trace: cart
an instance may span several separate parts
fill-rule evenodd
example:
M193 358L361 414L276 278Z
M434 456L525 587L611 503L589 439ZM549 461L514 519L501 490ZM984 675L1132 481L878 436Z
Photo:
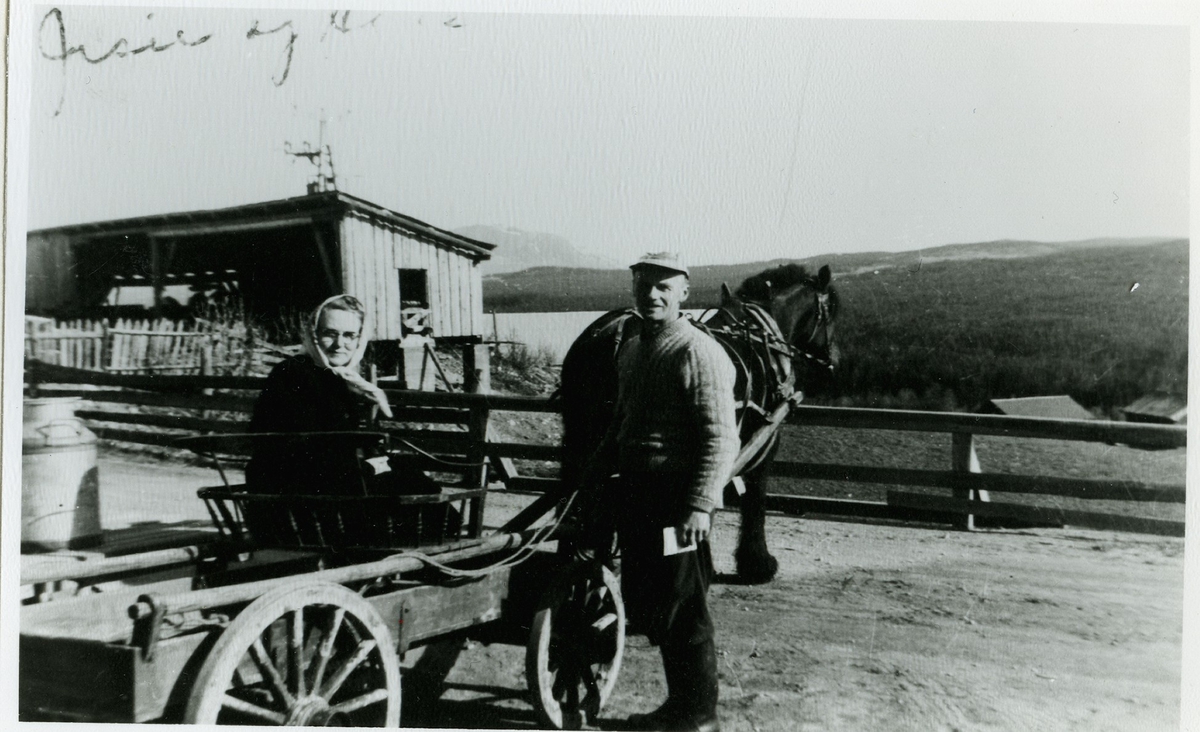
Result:
M529 699L545 727L574 728L597 715L617 682L625 641L625 616L617 579L604 563L578 558L568 547L569 528L559 520L569 495L546 493L490 534L482 528L487 482L444 488L439 494L302 498L251 493L228 483L218 461L224 485L199 491L221 536L210 543L94 562L22 581L50 585L70 580L84 587L118 579L134 587L23 605L20 620L20 715L22 720L341 726L398 726L402 699L400 660L405 651L441 640L470 638L525 646ZM256 438L235 435L189 438L187 447L214 457L232 441ZM383 433L322 434L322 438L364 446L388 439ZM529 528L547 514L553 519L538 528Z

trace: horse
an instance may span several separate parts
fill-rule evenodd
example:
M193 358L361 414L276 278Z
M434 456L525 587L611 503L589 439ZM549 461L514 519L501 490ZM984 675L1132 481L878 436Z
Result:
M723 283L719 306L692 323L708 332L725 348L737 370L735 395L740 436L744 444L783 401L798 396L795 389L829 376L839 359L833 333L839 302L829 266L823 266L815 276L799 265L792 263L769 269L745 280L734 294ZM618 387L616 356L623 342L639 327L640 318L632 308L609 311L587 327L572 344L563 360L559 392L563 419L562 479L567 486L578 486L584 467L602 440L613 417ZM739 476L746 492L739 500L741 519L735 559L739 578L747 583L763 583L772 580L779 566L767 547L765 529L765 499L769 466L778 448L778 432L746 463ZM727 489L727 501L735 499Z

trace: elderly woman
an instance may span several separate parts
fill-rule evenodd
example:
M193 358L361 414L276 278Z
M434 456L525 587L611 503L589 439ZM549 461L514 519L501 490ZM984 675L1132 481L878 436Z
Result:
M249 431L259 433L351 431L362 428L369 408L376 405L386 416L392 416L385 393L362 377L358 369L370 337L368 317L361 301L349 295L338 295L325 300L305 323L301 333L305 352L278 363L270 374L256 404ZM247 486L257 492L320 494L344 494L362 493L363 480L357 452L345 443L317 438L301 441L260 441L246 470Z

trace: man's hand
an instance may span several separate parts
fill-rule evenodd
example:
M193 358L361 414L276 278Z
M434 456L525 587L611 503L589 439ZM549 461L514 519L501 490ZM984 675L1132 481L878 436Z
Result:
M680 546L687 546L704 540L708 537L711 527L711 517L709 513L697 510L692 510L682 524L676 526L676 533Z

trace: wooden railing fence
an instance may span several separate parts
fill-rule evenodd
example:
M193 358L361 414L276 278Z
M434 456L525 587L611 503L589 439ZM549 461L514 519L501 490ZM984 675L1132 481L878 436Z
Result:
M247 368L253 359L252 342L245 326L228 327L216 325L208 321L134 320L119 319L111 325L105 320L56 320L27 315L25 322L25 356L47 363L74 368L115 373L211 374L238 368Z
M1120 480L981 473L975 453L975 436L983 435L1108 443L1156 450L1186 447L1186 427L1116 422L891 410L797 406L789 419L793 424L869 430L899 430L949 434L951 441L951 464L947 470L919 470L887 467L775 461L772 473L793 478L945 489L942 495L889 490L886 503L769 494L767 508L793 514L816 513L903 520L947 522L971 529L977 516L1177 536L1183 536L1185 522L985 500L990 493L1050 495L1090 501L1185 503L1185 485ZM181 435L243 432L262 377L125 375L81 370L27 360L25 385L39 396L77 396L94 405L76 411L101 438L171 447ZM558 445L503 442L490 439L489 419L495 411L557 413L559 404L545 397L388 390L396 418L381 425L396 437L431 453L488 456L509 490L545 491L558 483L555 479L519 476L512 468L511 459L558 461L562 451ZM149 414L96 407L107 404L167 407L188 413Z

